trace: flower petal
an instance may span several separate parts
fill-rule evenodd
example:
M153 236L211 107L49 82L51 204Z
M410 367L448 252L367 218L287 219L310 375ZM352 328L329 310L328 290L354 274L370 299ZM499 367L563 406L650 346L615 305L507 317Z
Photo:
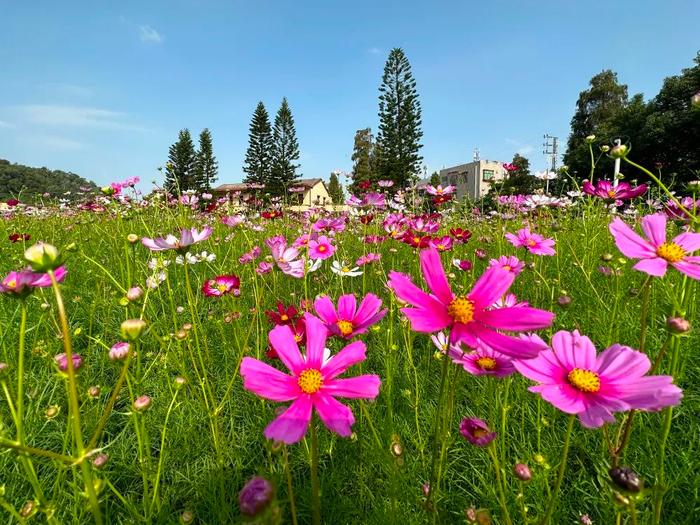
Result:
M320 319L306 312L305 316L306 338L306 367L317 369L321 369L323 359L323 355L326 344L327 336L327 331L325 326Z
M483 311L478 314L477 320L482 323L494 328L511 331L520 331L531 330L549 327L552 324L555 314L551 312L530 307L512 307L508 308L499 308L491 310Z
M340 379L335 379L323 384L321 391L328 394L341 397L373 399L377 397L381 383L379 376L372 374L368 374L350 378Z
M646 258L655 256L655 248L647 241L640 236L617 216L609 225L609 230L613 237L618 248L626 257L635 258Z
M297 375L306 367L297 343L294 338L293 333L290 327L286 325L280 325L271 330L268 337L271 344L280 359L284 364L294 375Z
M514 272L510 272L499 267L494 266L488 268L477 281L468 295L469 299L474 302L477 310L486 308L491 305L503 296L508 290L513 283L515 278Z
M313 403L320 418L328 429L344 437L350 437L351 433L351 427L355 421L354 416L350 408L336 400L330 395L326 395L319 393L313 397Z
M318 298L314 303L314 308L319 318L328 325L334 324L339 320L335 310L333 303L329 296L325 295Z
M349 367L357 363L364 361L366 357L366 345L361 341L356 341L347 345L335 355L331 357L329 361L322 367L321 371L325 380L332 379L346 371Z
M564 367L569 371L575 368L579 368L585 370L594 370L596 363L596 350L592 342L587 336L583 336L576 330L570 332L561 330L553 335L552 340L552 348L557 357Z
M666 224L667 220L665 214L659 213L648 215L643 217L641 223L642 230L654 246L657 247L666 242Z
M646 273L653 276L661 277L665 275L668 265L667 261L659 257L652 257L654 258L642 259L633 266L633 269Z
M294 377L287 375L267 364L251 357L244 357L241 364L240 373L244 381L244 388L266 399L279 402L285 402L296 398L300 395L300 390Z
M443 268L439 253L435 248L431 247L420 252L420 267L426 282L433 294L443 303L448 304L452 301L453 295Z
M281 441L288 445L293 444L301 440L305 434L311 418L313 404L309 395L302 395L284 412L269 424L266 428L264 432L265 437L272 440Z

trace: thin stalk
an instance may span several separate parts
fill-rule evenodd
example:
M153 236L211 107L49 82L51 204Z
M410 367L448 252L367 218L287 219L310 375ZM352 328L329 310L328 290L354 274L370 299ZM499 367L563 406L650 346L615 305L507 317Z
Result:
M492 441L487 448L488 452L491 457L496 475L498 498L499 496L499 501L503 514L504 522L508 525L512 525L512 521L507 507L505 495L505 485L504 480L501 474L501 468L495 443Z
M549 523L556 504L557 499L563 479L567 461L570 443L570 439L572 432L574 423L576 416L571 414L568 419L568 423L563 447L562 456L554 489L553 491L544 517L540 524L545 525Z
M288 455L288 450L286 445L283 445L283 455L284 465L286 476L287 487L290 506L290 512L292 517L292 521L293 525L298 525L295 498L293 487L291 471L289 464Z
M320 502L320 488L318 474L318 466L319 458L317 433L315 421L312 421L310 426L311 438L311 474L312 496L312 521L313 525L321 525Z
M438 400L438 405L436 408L436 415L434 429L434 436L432 463L431 470L431 474L428 493L426 503L427 508L430 509L432 499L436 482L437 472L437 466L440 447L440 438L439 434L440 429L441 414L443 406L443 398L445 387L449 363L449 357L443 354L442 358L443 362L442 366Z

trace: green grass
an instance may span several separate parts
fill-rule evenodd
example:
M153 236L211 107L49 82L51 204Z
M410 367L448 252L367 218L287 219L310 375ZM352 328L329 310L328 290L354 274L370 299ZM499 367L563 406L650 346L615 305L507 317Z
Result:
M141 375L132 360L126 385L119 394L97 446L111 457L107 465L91 474L103 482L99 497L105 523L173 523L188 509L199 523L239 523L238 492L250 475L261 474L275 483L282 523L291 523L283 453L264 439L262 432L277 406L244 390L237 370L244 355L263 357L271 325L262 312L280 302L297 304L325 292L335 300L343 293L377 293L390 310L385 319L365 336L368 359L352 371L378 374L384 383L375 402L348 401L356 417L352 439L342 439L319 427L322 516L324 523L425 523L434 518L423 506L422 484L429 480L441 364L427 335L412 332L385 285L389 270L408 272L422 286L415 250L392 240L379 245L363 245L362 235L382 232L378 219L367 227L354 220L338 238L338 258L353 261L368 250L382 253L381 263L366 266L364 276L342 279L330 272L330 260L304 281L275 272L256 277L253 265L240 265L237 258L256 244L267 254L263 239L282 232L290 242L306 229L293 217L262 223L265 230L231 229L214 221L212 238L192 248L216 253L216 261L189 267L193 296L188 298L184 266L170 264L166 281L140 301L123 306L124 289L145 283L151 254L145 247L128 243L126 235L153 236L204 223L188 209L151 209L53 215L43 218L18 216L1 222L0 274L23 267L23 246L5 240L15 230L60 247L69 273L61 287L75 350L85 359L77 380L84 441L89 441L119 376L121 365L107 360L107 349L118 340L121 321L142 315L150 327L140 342ZM521 488L511 469L515 462L528 463L534 479L522 487L528 516L542 518L559 462L567 417L526 390L529 381L517 375L501 380L472 376L452 365L454 407L448 427L448 452L437 503L439 523L465 523L464 510L471 506L490 510L495 523L502 523L493 469L486 450L472 446L459 435L459 421L466 416L481 417L500 433L495 443L502 460L510 514L515 523L523 523L517 495ZM536 266L521 273L512 290L522 300L557 313L553 328L540 334L546 341L557 329L578 330L592 338L599 352L614 342L639 346L641 296L637 293L645 279L618 252L606 227L610 218L601 208L586 204L569 211L543 212L530 218L537 232L557 238L556 257L528 257ZM66 455L74 455L65 382L53 364L53 356L63 351L55 299L49 287L27 298L25 433L28 445ZM675 410L664 461L668 487L663 506L663 523L696 524L700 515L700 448L698 336L682 337L677 382L684 390L683 403ZM620 511L622 523L632 523L624 509L615 505L607 473L610 461L601 431L588 430L575 423L566 473L552 523L575 523L584 512L597 524L614 523ZM444 218L442 231L455 226L470 228L473 239L442 256L452 283L467 290L489 262L474 258L474 249L484 248L489 257L516 253L502 235L520 228L522 220L483 219L453 213ZM32 455L38 479L58 523L92 522L80 469ZM632 466L652 489L658 482L657 460L664 419L663 413L638 414L623 463ZM682 276L674 271L652 282L647 349L652 362L666 339L665 320L673 308L672 298L682 284ZM0 447L0 486L4 486L2 522L18 522L8 509L18 510L36 496L15 451ZM10 365L3 377L11 393L16 392L20 301L0 296L0 360ZM310 448L308 438L288 449L299 523L311 522ZM241 297L205 298L199 289L204 280L220 273L237 273L242 280ZM13 440L16 432L5 396L0 402L0 437ZM651 522L654 490L638 503L639 523ZM143 393L153 397L152 407L139 415L132 413L132 400ZM474 260L473 272L461 272L449 264L453 256ZM177 375L189 380L171 407ZM696 296L691 294L687 318L697 322ZM596 269L602 264L621 269L619 275L605 276ZM196 325L183 340L173 336L187 323ZM556 299L566 292L573 300L567 308L559 307ZM86 393L90 386L100 386L101 394L93 400ZM391 454L393 442L401 443L401 457ZM666 374L671 366L668 356L659 369ZM58 415L49 419L46 410L58 406ZM615 255L610 263L600 262L604 253ZM341 343L331 339L331 350L338 351ZM137 423L146 430L137 441ZM161 256L174 260L172 251ZM42 512L33 521L45 521Z

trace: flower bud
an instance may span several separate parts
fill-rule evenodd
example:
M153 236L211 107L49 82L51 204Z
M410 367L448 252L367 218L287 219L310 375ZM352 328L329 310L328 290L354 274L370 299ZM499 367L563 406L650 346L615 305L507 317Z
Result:
M143 295L143 290L139 287L132 287L127 291L126 298L131 302L139 300Z
M4 362L0 362L0 377L2 377L5 375L9 368L9 366L8 364Z
M181 515L180 518L180 522L184 525L188 525L194 521L194 514L192 511L188 510L184 510Z
M585 137L585 139L586 143L591 144L595 141L596 137L594 134L592 134Z
M666 322L668 330L675 334L681 334L686 333L691 330L691 325L687 319L680 317L669 317Z
M19 515L23 518L28 518L32 516L38 512L38 508L37 503L33 500L28 500L22 507L19 512Z
M55 356L54 359L60 371L66 373L68 370L68 359L65 353L60 353ZM79 354L73 353L72 358L73 368L74 372L78 371L82 365L82 358Z
M591 519L588 515L589 514L584 514L580 516L579 520L581 524L582 525L593 525L593 521Z
M602 145L600 148L600 150L604 153L608 153L606 152L610 151L610 146L606 145Z
M615 467L610 469L609 472L610 477L617 487L629 493L638 493L643 487L643 481L631 468L622 466L624 467Z
M91 460L92 464L96 469L100 469L106 465L109 459L108 455L104 453L99 453Z
M151 404L152 400L148 395L142 395L135 399L133 406L134 410L139 411L137 412L143 411L149 408Z
M58 415L60 411L60 408L56 405L51 405L46 409L45 414L46 418L48 419L52 419Z
M693 109L700 110L700 91L696 93L691 97L691 106Z
M561 295L557 300L558 305L564 308L569 306L571 304L572 300L570 296L566 295Z
M611 157L615 159L623 158L627 155L629 151L629 147L624 144L619 144L612 147L609 152Z
M127 241L132 244L135 244L139 239L138 235L132 233L127 235Z
M428 483L424 483L422 486L422 490L423 494L427 497L429 495L430 491L430 484Z
M122 338L123 338L129 341L136 341L140 337L147 325L146 321L139 319L130 319L122 322L120 329Z
M129 354L130 350L130 344L126 342L116 342L110 349L108 355L109 359L113 361L125 359Z
M28 248L24 253L24 257L35 271L44 273L50 270L54 270L60 266L59 255L58 249L52 245L40 242Z
M613 254L607 253L605 253L600 256L601 260L605 262L609 262L614 258Z
M177 376L174 381L176 390L181 388L187 384L187 379L181 376Z
M522 463L517 463L514 467L514 472L517 478L522 481L529 481L532 477L531 471L527 465Z
M100 396L101 392L101 390L99 386L90 386L87 391L87 396L93 399L94 399Z
M260 476L255 476L246 483L240 492L238 500L241 513L246 516L255 517L267 508L274 498L274 489L271 483L266 479Z

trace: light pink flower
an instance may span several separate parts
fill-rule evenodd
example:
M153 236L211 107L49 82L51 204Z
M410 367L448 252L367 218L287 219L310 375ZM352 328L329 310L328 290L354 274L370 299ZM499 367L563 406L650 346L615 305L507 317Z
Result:
M480 340L496 350L509 356L525 358L535 356L543 347L541 343L526 341L501 333L500 330L518 332L549 327L555 315L550 312L528 307L490 309L491 305L508 291L515 278L515 274L497 267L488 268L475 284L469 294L457 296L451 290L441 263L439 253L433 248L427 248L420 253L421 270L431 293L427 293L415 286L408 276L394 271L390 272L388 285L400 300L413 306L400 309L411 323L413 331L430 333L450 328L450 338L453 343L460 341L472 348L477 348Z
M194 228L181 230L181 237L178 238L173 235L168 235L164 238L157 238L153 239L144 237L141 243L152 251L161 251L173 249L181 252L186 251L190 245L206 240L211 236L212 228L207 225L201 232Z
M552 349L543 350L536 358L514 362L516 368L522 375L540 384L528 388L565 413L578 415L583 426L592 428L615 422L614 413L633 409L651 411L678 404L682 396L682 391L672 383L673 378L669 376L645 376L652 366L647 355L625 346L614 344L597 356L595 347L588 337L581 335L577 332L558 331L552 338Z
M661 212L643 217L641 227L647 239L641 237L618 217L609 225L609 229L615 240L617 247L628 258L641 259L633 268L651 275L660 277L665 275L669 264L679 271L694 279L700 279L700 256L693 256L688 254L700 249L700 233L686 232L677 236L671 241L667 243L666 230L666 216Z
M515 256L501 256L497 259L492 259L488 262L490 267L499 267L507 271L511 271L517 276L525 268L525 263L521 261Z
M508 233L504 236L516 247L524 247L531 253L538 255L545 255L550 256L555 254L554 246L555 242L553 239L546 239L541 235L531 232L529 227L525 227L514 234Z
M348 345L325 362L323 357L327 335L326 327L319 319L310 314L306 314L306 355L302 355L289 326L283 325L275 327L269 334L269 340L279 358L292 374L288 375L259 360L244 356L240 369L246 389L266 399L278 402L294 401L289 407L266 427L264 434L267 438L289 444L295 443L302 439L306 432L314 409L328 429L344 437L349 437L355 420L351 409L334 398L338 397L374 399L378 394L381 381L377 375L363 375L350 378L337 378L351 366L364 360L366 348L363 342L357 341Z

